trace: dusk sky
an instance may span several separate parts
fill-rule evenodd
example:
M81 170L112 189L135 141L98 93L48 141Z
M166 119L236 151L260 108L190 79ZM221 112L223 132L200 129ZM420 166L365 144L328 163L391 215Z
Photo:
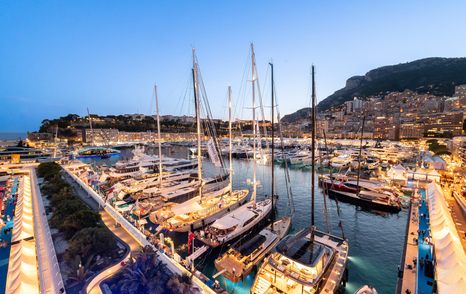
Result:
M405 62L427 57L464 57L466 50L466 1L384 1L310 1L0 1L0 131L16 131L37 130L42 120L72 113L85 115L87 107L96 114L154 113L153 85L156 81L159 87L160 109L162 114L192 114L190 81L191 61L191 48L195 46L213 114L217 118L226 118L227 111L225 107L227 86L231 85L236 99L245 99L246 80L250 41L255 44L258 70L262 88L266 79L268 61L273 60L275 68L275 80L281 114L287 114L309 105L309 74L311 63L316 65L318 101L322 100L345 85L345 80L354 75L361 75L376 67ZM249 118L248 103L238 103L237 117Z

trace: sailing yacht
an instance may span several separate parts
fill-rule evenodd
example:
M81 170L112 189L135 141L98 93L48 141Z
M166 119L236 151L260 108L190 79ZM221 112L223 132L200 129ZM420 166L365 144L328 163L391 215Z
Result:
M248 275L254 268L258 264L262 261L266 254L268 254L287 233L291 225L291 216L286 216L274 222L273 219L274 215L272 211L272 223L254 236L247 235L237 242L225 253L215 260L215 266L219 273L228 279L234 282L238 282ZM271 69L272 91L272 134L271 151L272 191L271 195L275 195L274 176L274 158L275 154L274 147L274 95L273 64L270 63Z
M328 177L322 177L320 180L320 184L323 188L328 190L331 197L337 197L339 200L360 205L391 212L398 212L402 209L401 200L392 192L387 190L383 187L368 181L364 181L350 180L339 180Z
M220 218L202 230L195 232L197 239L212 247L216 247L227 243L239 237L243 234L251 230L268 216L272 209L272 201L270 197L264 200L256 202L255 199L244 205L239 207Z
M329 192L329 196L332 196L343 201L391 212L399 212L401 209L401 200L391 191L383 185L381 186L374 182L370 181L361 181L360 176L362 164L361 163L362 159L363 137L365 118L363 115L361 131L359 153L357 157L357 163L358 171L356 180L342 180L344 181L335 180L333 176L327 177L328 178L322 177L319 181L321 186Z
M150 216L163 227L172 231L183 232L193 231L209 224L213 222L228 212L244 204L249 193L249 190L243 190L233 191L231 184L227 187L207 193L205 193L203 185L201 184L198 189L198 195L182 203L168 203L163 207ZM197 154L201 154L201 111L200 100L199 71L194 48L193 51L193 70L192 68L196 114L197 136ZM198 167L198 181L204 184L202 173L202 157L197 155ZM210 111L208 105L204 105L209 116ZM211 158L213 162L216 158ZM212 131L211 134L216 132Z
M261 201L256 201L258 183L256 178L257 160L257 140L256 107L255 91L256 79L256 74L255 57L253 44L251 44L252 84L252 103L253 153L253 191L251 200L247 205L241 206L218 219L204 230L194 232L199 240L212 247L216 247L227 243L237 238L251 230L269 215L273 208L273 197L267 198ZM229 91L229 99L231 99L231 91Z
M256 294L263 293L335 293L339 288L342 281L345 277L348 254L348 242L343 238L317 229L314 224L315 168L312 164L311 181L311 226L302 230L296 234L285 237L277 246L276 252L272 253L264 262L259 270L250 293ZM315 97L314 67L312 67L312 155L314 163L315 151L316 116Z

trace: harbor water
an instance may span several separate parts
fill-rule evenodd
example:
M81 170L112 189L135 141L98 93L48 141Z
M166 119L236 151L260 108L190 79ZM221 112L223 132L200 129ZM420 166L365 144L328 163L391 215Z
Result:
M344 235L349 241L350 255L348 263L349 281L346 286L346 293L354 293L357 289L365 284L373 286L381 293L395 293L396 287L398 266L402 257L408 211L404 209L400 212L395 214L364 209L351 204L339 202L340 212L340 218L337 214L336 202L327 198L328 218L329 224L328 228L324 210L324 198L316 183L315 215L316 225L321 230L330 230L333 234L341 235L343 231L337 226L341 219ZM311 222L311 174L309 170L297 169L289 169L295 210L292 220L292 233L309 226ZM233 160L233 185L234 189L248 188L252 190L250 183L253 177L253 162L249 160ZM276 193L280 196L277 204L278 218L289 213L286 186L283 167L275 165L275 175ZM259 182L257 199L261 199L271 193L271 165L258 165L256 174ZM249 293L249 289L254 281L254 276L252 274L239 283L232 283L221 277L217 278L222 286L227 289L229 293ZM216 273L213 262L219 253L217 249L210 254L205 254L196 260L197 267L209 277ZM169 156L186 158L186 149L172 147L163 151ZM205 158L203 164L205 175L212 175L220 172ZM112 158L101 160L95 163L110 165L115 163L119 158ZM122 158L130 157L130 151L124 150L121 155ZM176 243L183 242L178 239Z

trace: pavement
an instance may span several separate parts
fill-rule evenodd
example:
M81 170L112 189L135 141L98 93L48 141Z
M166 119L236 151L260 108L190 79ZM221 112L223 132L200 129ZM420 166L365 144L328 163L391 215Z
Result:
M432 261L432 246L423 240L427 237L430 237L430 227L428 219L429 215L428 205L426 199L426 194L425 190L421 190L420 192L422 196L421 199L421 205L419 208L419 213L425 215L419 219L419 229L421 232L424 231L424 235L419 236L419 253L417 263L417 267L420 269L417 276L418 280L417 287L418 287L417 292L420 293L432 293L432 287L433 279L426 274L425 269L426 266L422 266L420 260L427 258L427 260Z

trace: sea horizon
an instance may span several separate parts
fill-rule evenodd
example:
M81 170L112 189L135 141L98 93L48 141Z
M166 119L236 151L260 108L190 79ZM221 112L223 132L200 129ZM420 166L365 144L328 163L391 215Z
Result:
M0 131L0 141L9 141L13 140L26 139L27 133L26 131L16 131L6 132Z

